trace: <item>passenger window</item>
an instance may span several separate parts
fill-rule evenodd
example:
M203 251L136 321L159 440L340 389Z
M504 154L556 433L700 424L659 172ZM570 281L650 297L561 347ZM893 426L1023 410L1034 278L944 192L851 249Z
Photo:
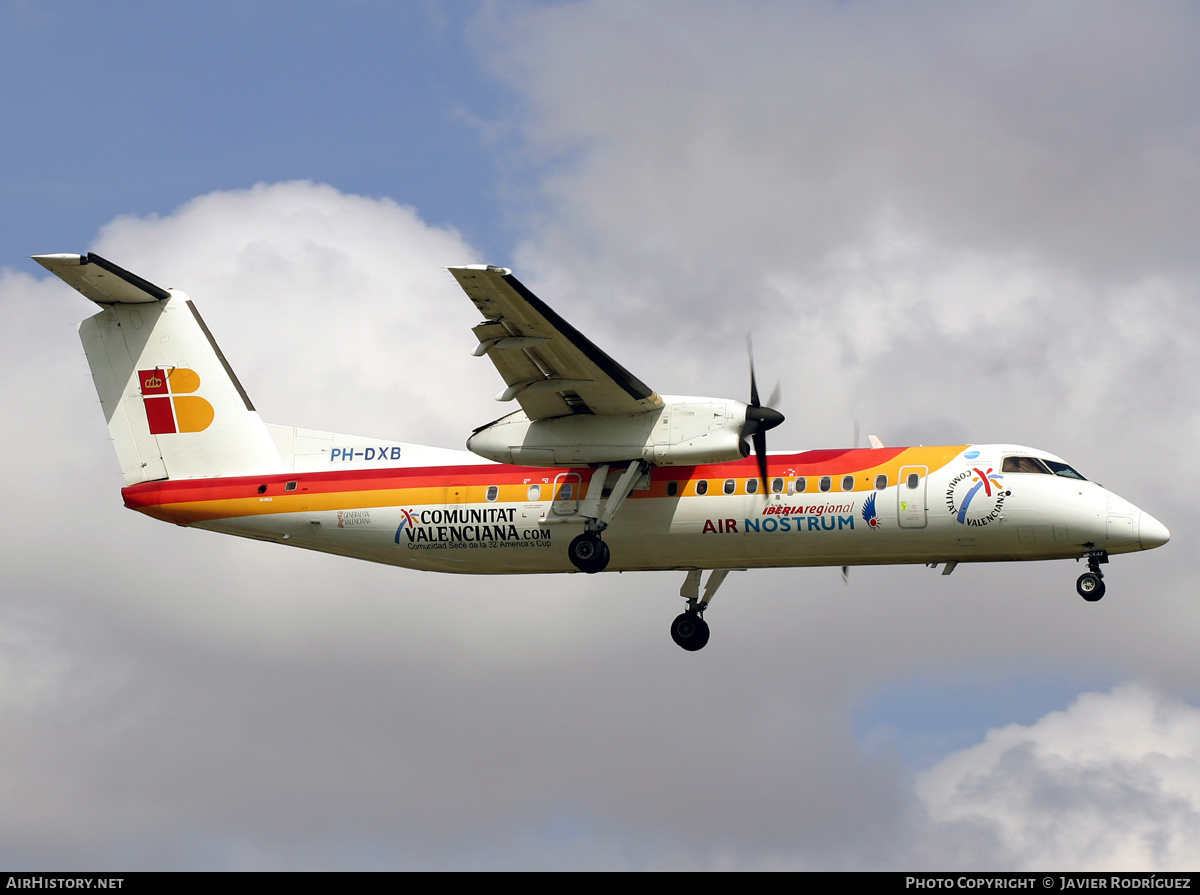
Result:
M723 490L726 495L730 495L734 493L736 489L736 482L732 479L727 479L724 483Z
M695 490L696 494L702 496L706 494L708 489L708 485L707 480L700 480L696 483Z
M841 486L843 491L854 491L854 478L851 474L843 477Z
M806 477L798 477L795 482L795 487L794 489L797 493L806 491L807 481Z
M494 485L487 487L485 496L487 501L492 502L496 501L498 494L498 487Z
M771 485L771 491L776 494L784 492L784 479L776 477L778 478L773 479Z
M831 481L831 477L827 476L822 476L819 481L819 485L820 491L825 492L830 491L832 483Z
M759 483L759 479L747 479L745 489L747 494L753 494L757 493Z
M675 497L678 493L679 486L677 481L671 481L667 483L666 492L668 497Z
M875 481L875 489L880 491L886 489L888 485L888 478L886 474L881 474L876 476Z
M528 489L527 493L529 501L536 501L540 499L541 491L540 485L536 484L531 484Z
M909 489L917 489L919 484L919 476L916 472L908 474L906 484Z
M571 499L573 494L573 483L563 483L560 488L559 499L562 501L566 501Z

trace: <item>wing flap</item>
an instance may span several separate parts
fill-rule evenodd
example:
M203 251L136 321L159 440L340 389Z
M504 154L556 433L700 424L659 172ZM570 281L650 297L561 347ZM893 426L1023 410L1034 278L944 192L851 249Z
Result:
M604 415L629 415L642 413L662 405L658 395L535 296L506 269L477 265L449 269L486 320L472 329L480 343L475 353L488 355L507 385L497 397L501 400L516 399L529 419L542 419L583 412Z

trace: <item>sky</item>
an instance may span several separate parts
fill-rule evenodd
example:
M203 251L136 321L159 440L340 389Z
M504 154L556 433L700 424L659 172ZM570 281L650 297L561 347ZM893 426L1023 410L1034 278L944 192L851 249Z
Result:
M117 0L99 17L84 3L2 0L0 13L0 307L0 374L8 406L0 641L0 865L15 869L1194 869L1200 861L1200 612L1186 562L1198 532L1185 481L1199 433L1200 10L1186 2L657 2L217 2L186 8ZM166 526L122 509L121 478L73 326L95 308L27 258L34 253L92 251L194 299L264 418L271 422L458 448L473 428L497 416L495 369L472 354L475 313L444 267L500 263L657 392L746 398L745 334L753 333L760 383L782 385L773 449L849 446L857 429L893 445L1010 441L1049 450L1167 524L1173 540L1161 550L1113 558L1103 602L1078 599L1073 562L961 566L949 577L917 567L777 570L732 573L707 614L713 639L695 655L672 645L667 626L682 607L677 574L471 578L411 572Z

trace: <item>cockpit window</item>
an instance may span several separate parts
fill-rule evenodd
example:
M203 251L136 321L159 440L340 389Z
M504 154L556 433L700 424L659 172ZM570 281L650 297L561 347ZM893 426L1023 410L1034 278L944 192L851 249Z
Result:
M1009 456L1004 458L1002 466L1002 473L1029 473L1047 474L1051 472L1040 459L1026 456Z
M1084 481L1088 481L1081 474L1067 464L1051 460L1046 460L1045 462L1054 474L1065 477Z

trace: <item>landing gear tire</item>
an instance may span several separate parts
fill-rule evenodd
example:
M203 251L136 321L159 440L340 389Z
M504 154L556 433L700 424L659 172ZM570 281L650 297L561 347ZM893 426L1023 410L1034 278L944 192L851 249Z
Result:
M1081 575L1077 581L1077 591L1084 600L1091 602L1099 601L1104 596L1106 588L1098 573L1088 572Z
M697 612L687 611L678 616L671 624L671 635L675 643L684 649L690 651L696 651L701 649L707 644L710 635L709 626Z
M609 562L610 554L608 546L597 534L586 532L579 535L572 540L568 548L569 559L576 568L585 573L592 574L603 571Z

